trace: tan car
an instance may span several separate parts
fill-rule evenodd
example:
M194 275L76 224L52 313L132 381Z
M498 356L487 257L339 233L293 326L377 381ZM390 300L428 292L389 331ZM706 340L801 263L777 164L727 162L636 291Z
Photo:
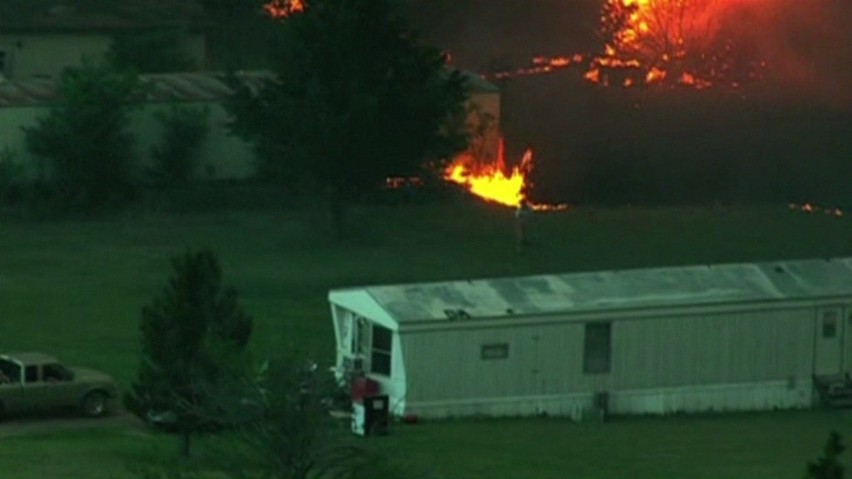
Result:
M0 417L7 414L34 413L74 408L89 417L97 417L105 415L110 409L117 395L117 390L114 380L106 374L89 369L65 367L54 357L42 353L29 352L23 353L0 355Z

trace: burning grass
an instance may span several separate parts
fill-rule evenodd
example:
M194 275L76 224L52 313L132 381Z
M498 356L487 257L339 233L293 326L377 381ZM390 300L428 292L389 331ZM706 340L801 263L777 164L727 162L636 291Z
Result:
M533 186L529 178L534 166L533 152L530 148L526 150L519 164L508 168L505 159L505 149L504 142L501 138L496 161L489 163L484 163L478 158L469 153L461 154L451 162L444 170L444 180L461 185L472 194L486 201L514 208L528 207L534 211L562 211L568 208L567 204L554 204L538 203L531 200L529 193Z

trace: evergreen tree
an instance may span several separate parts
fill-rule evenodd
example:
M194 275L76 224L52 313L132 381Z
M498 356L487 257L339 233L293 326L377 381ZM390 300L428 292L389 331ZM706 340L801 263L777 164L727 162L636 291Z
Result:
M304 2L305 8L275 21L276 41L270 50L275 76L258 91L246 86L239 87L228 107L235 118L233 128L237 134L255 143L259 152L261 176L283 185L310 184L327 195L334 232L340 235L343 224L345 205L363 192L381 185L387 176L417 174L426 160L444 159L465 147L467 139L465 103L467 95L464 76L446 67L444 54L439 50L421 43L401 17L398 0L313 0Z
M125 399L125 407L144 420L150 411L168 411L175 415L177 428L182 437L182 454L189 455L191 434L209 424L209 415L204 413L210 403L207 393L228 368L221 358L233 358L234 354L244 351L250 336L253 320L239 306L235 289L222 287L222 272L216 257L209 249L196 252L189 252L172 260L173 273L162 293L150 304L142 309L140 328L142 335L142 359L138 375Z
M809 462L805 479L844 479L844 468L839 458L840 455L846 448L842 441L841 437L837 431L832 431L823 450L823 455L815 462Z

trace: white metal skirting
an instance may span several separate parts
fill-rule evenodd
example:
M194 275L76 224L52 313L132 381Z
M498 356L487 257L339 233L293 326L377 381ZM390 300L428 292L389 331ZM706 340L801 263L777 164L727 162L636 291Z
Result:
M794 381L777 381L750 383L706 385L671 388L660 388L609 392L608 409L612 414L645 414L660 415L676 413L687 413L805 408L812 406L812 382L808 380ZM473 416L492 417L545 415L568 417L577 420L592 417L599 417L600 411L594 407L594 392L560 395L538 396L498 397L458 400L406 402L404 414L414 414L426 418L469 417Z
M611 395L609 406L611 412L618 414L666 414L686 412L739 411L803 408L812 406L812 380L801 381L775 381L755 383L721 384L647 390L620 391Z

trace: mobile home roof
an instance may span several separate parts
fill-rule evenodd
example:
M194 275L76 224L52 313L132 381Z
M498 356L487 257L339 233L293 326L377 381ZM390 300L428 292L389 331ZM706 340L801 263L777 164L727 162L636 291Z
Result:
M346 307L358 300L362 306L351 308L356 311L368 307L374 311L380 308L393 322L402 323L416 321L446 321L457 319L591 312L613 310L696 305L731 304L763 301L812 300L852 296L852 258L838 258L830 260L801 260L758 263L707 265L577 273L430 283L376 286L330 291L330 302Z

